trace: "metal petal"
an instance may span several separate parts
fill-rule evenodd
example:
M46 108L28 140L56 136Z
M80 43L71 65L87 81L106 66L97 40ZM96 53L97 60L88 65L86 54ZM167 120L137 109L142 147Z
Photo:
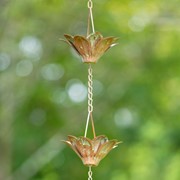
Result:
M75 36L74 39L74 45L80 54L84 59L92 57L91 56L91 47L89 42L85 37L81 36Z
M80 56L81 54L80 53L74 44L74 37L70 35L66 34L64 34L64 36L67 40L68 41L64 40L64 41L68 43Z
M102 41L97 42L94 48L93 49L93 56L97 58L98 59L113 45L117 39L117 38L112 37L108 37L101 40Z
M108 138L106 136L102 135L101 136L97 136L96 138L92 140L93 149L95 154L97 153L97 152L101 146L103 144L108 141Z
M90 34L87 38L90 43L91 47L95 46L97 43L103 39L103 35L102 37L101 33L97 32L96 33Z
M74 136L70 135L68 135L68 141L73 145L75 145L78 139Z
M78 141L76 143L76 148L81 154L83 158L86 157L94 155L93 154L91 140L87 138L83 137L80 137Z
M118 39L113 37L107 37L109 38L105 38L101 40L101 41L96 44L94 51L94 55L99 56L100 56L104 53L110 48L113 43L114 45L114 42Z
M90 139L82 136L80 137L79 138L79 143L80 141L82 145L85 145L92 146L91 141Z
M96 155L97 158L103 159L113 148L117 143L117 140L113 140L109 141L103 144L99 149Z
M77 137L69 135L68 138L68 139L71 144L70 146L76 153L81 159L82 155L82 154L80 150L81 148L81 144L79 144L79 139ZM78 149L77 147L78 145Z

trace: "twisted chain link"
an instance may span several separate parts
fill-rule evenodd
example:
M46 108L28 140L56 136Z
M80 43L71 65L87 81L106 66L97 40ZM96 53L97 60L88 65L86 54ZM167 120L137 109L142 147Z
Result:
M88 111L90 114L93 110L93 82L92 78L93 78L92 72L92 68L90 64L88 71Z
M93 180L92 176L93 174L91 169L91 165L89 168L88 175L88 180Z
M92 72L92 68L90 63L88 70L88 114L87 118L85 131L84 136L85 138L87 135L88 128L90 117L92 116L93 108L93 79L92 79L93 77ZM94 130L94 127L93 128Z

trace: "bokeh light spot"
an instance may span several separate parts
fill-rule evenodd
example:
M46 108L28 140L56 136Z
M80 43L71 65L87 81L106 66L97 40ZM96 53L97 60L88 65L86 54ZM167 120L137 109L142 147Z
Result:
M133 121L133 116L130 110L126 108L124 108L117 110L117 112L115 114L114 119L116 124L120 127L127 127L131 126L134 122Z
M19 62L16 66L16 74L19 76L24 77L30 75L33 70L33 65L31 61L29 60L23 60Z
M86 99L87 95L87 89L85 85L79 81L75 82L77 81L73 82L72 81L68 88L68 93L69 97L71 100L72 101L76 103L78 103L82 102Z
M47 80L53 81L58 80L64 75L64 69L61 65L57 64L48 64L44 66L43 66L41 70L42 77Z
M148 22L148 18L145 18L147 17L143 14L141 15L136 15L131 18L128 23L129 26L131 30L135 32L139 32L143 31L145 27Z
M0 71L2 71L6 70L9 66L11 62L10 56L9 55L5 53L1 53L0 56Z
M39 39L35 37L31 36L27 36L23 37L19 44L19 47L20 49L27 58L31 58L35 60L39 60L42 54L42 45Z
M57 88L59 89L56 89L53 93L51 97L51 100L55 103L59 104L63 104L67 96L67 93L66 92L61 90L62 89Z

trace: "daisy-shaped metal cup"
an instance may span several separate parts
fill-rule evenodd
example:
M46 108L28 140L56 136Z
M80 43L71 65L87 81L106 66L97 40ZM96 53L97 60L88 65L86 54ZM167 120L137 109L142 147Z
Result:
M116 45L117 44L116 42L118 38L112 37L103 37L100 32L95 32L86 37L77 35L76 36L72 36L67 34L64 35L66 39L67 40L62 40L68 43L82 58L82 61L86 63L96 63L99 58L110 48Z
M88 139L90 138L82 137L77 137L69 135L67 141L62 141L64 142L70 146L81 159L84 165L89 166L97 166L102 159L114 148L120 143L116 140L108 140L108 138L106 136L102 135L96 137L92 140Z

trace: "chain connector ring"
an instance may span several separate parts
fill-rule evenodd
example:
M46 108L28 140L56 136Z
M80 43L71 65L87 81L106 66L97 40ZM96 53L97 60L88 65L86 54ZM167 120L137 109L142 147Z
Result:
M88 8L91 9L93 8L93 2L90 0L88 2Z

